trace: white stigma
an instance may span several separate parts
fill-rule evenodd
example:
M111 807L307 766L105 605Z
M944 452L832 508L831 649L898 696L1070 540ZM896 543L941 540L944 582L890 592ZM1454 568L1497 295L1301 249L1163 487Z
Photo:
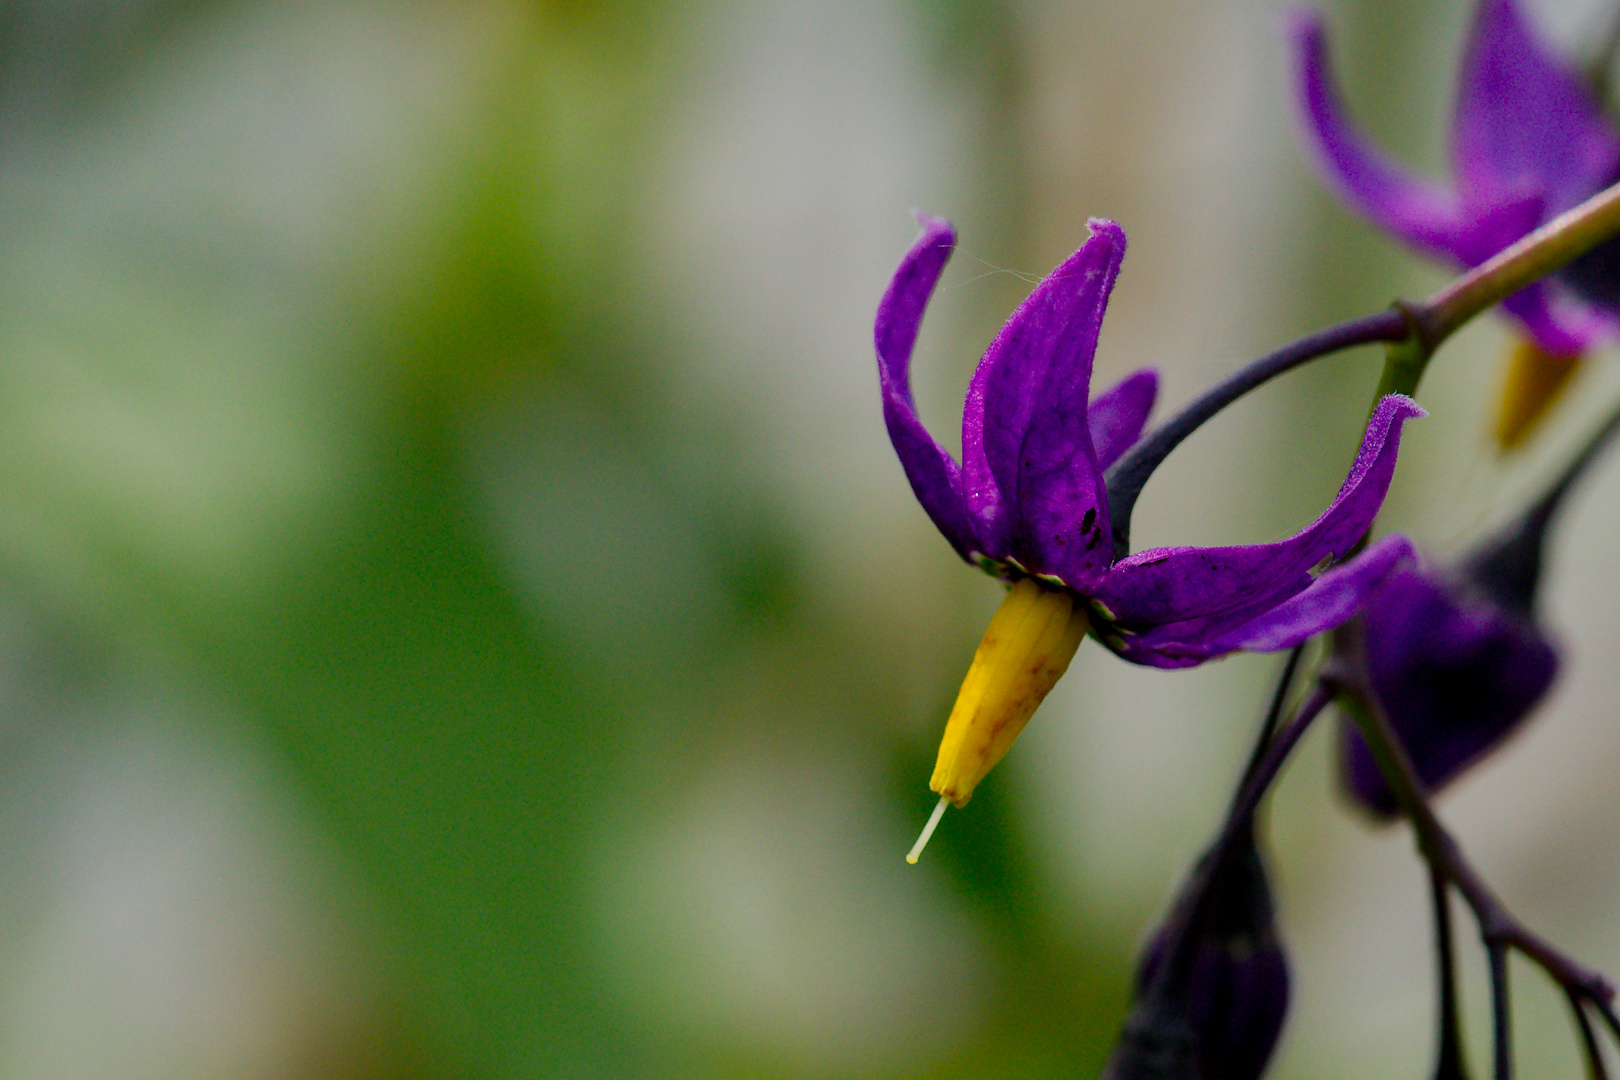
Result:
M905 857L908 864L916 864L920 855L933 834L949 802L947 797L942 796L930 816L916 842Z

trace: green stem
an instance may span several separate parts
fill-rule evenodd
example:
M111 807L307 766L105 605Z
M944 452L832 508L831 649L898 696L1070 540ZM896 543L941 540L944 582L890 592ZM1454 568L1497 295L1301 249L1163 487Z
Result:
M1557 270L1620 233L1620 184L1613 185L1541 226L1480 265L1474 267L1420 304L1403 304L1415 330L1409 338L1390 346L1374 404L1387 393L1414 394L1432 355L1444 341L1474 317L1514 293Z
M1412 333L1403 340L1389 344L1386 351L1385 364L1369 410L1369 417L1386 395L1396 393L1410 397L1414 396L1434 350L1434 346L1427 344L1419 320L1419 313L1408 307L1409 323L1413 328Z
M1431 339L1435 347L1475 316L1505 298L1562 267L1620 232L1620 184L1615 184L1553 219L1455 280L1427 300L1419 311L1419 323L1425 336Z

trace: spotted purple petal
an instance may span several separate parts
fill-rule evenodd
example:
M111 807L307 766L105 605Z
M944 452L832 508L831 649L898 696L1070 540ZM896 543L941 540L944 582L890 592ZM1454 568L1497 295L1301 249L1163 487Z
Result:
M1384 229L1428 252L1459 259L1457 248L1464 226L1463 213L1455 194L1438 185L1411 175L1378 152L1349 118L1333 83L1322 18L1313 11L1296 11L1290 14L1288 28L1294 55L1296 82L1308 133L1312 138L1322 170L1347 200Z
M1314 569L1344 557L1374 521L1394 470L1403 422L1427 414L1403 394L1383 397L1369 422L1358 456L1336 498L1317 520L1287 540L1263 545L1209 548L1186 547L1153 549L1133 554L1117 564L1094 596L1107 609L1104 613L1126 636L1117 650L1144 649L1144 661L1159 666L1185 666L1179 663L1162 664L1150 656L1177 644L1203 647L1217 640L1312 585Z
M918 501L958 554L968 560L979 546L962 502L959 469L952 457L929 436L916 413L909 381L909 365L924 310L955 245L955 234L948 222L919 215L922 233L904 257L880 303L875 324L875 339L885 422L894 447Z
M964 497L977 526L1005 527L1009 553L1031 572L1055 577L1083 592L1102 579L1112 558L1106 496L1087 420L1090 373L1102 316L1126 249L1125 232L1114 222L1093 218L1091 237L1032 292L997 335L973 376L964 413ZM999 495L1006 514L1003 526L990 496Z
M1535 625L1439 575L1410 568L1397 571L1367 606L1363 620L1366 662L1372 685L1391 724L1409 754L1420 779L1430 791L1440 789L1512 734L1550 687L1557 670L1557 653ZM1344 774L1350 792L1362 804L1380 815L1394 815L1397 805L1359 733L1347 723L1342 744Z
M1134 372L1109 389L1095 396L1088 407L1088 420L1099 471L1105 471L1132 445L1139 439L1155 402L1158 390L1158 375L1156 370L1148 368Z
M1486 205L1527 191L1543 191L1548 199L1547 218L1572 206L1609 184L1620 171L1620 140L1574 71L1548 55L1538 46L1514 0L1481 0L1471 31L1460 75L1458 100L1453 129L1453 165L1464 202Z

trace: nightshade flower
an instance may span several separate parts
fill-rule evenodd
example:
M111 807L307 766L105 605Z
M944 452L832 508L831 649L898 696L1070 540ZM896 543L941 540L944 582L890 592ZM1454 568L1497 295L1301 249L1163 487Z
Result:
M1125 235L1115 222L1093 219L1090 238L1031 293L992 342L971 379L964 410L961 465L923 429L912 400L908 367L924 309L955 245L954 230L944 221L921 217L922 233L903 260L878 308L875 335L885 420L897 453L918 500L959 556L1012 586L975 654L942 741L930 787L942 796L918 849L948 802L960 807L1007 749L1066 667L1087 631L1128 661L1165 668L1191 666L1235 650L1284 648L1344 621L1411 550L1404 538L1388 537L1342 567L1319 573L1348 553L1372 523L1391 479L1403 422L1423 411L1407 398L1394 394L1379 402L1351 471L1332 504L1317 520L1286 541L1252 546L1154 549L1115 559L1103 471L1139 437L1156 393L1156 375L1140 371L1087 404L1093 355L1106 303L1125 253Z
M1360 624L1368 681L1423 786L1431 792L1440 789L1515 733L1555 681L1559 656L1535 617L1547 532L1571 489L1620 429L1618 410L1588 440L1550 485L1500 533L1477 547L1455 567L1432 570L1414 565L1398 569L1366 602ZM1341 741L1343 775L1352 797L1380 816L1394 815L1398 807L1363 739L1352 725L1345 724Z
M1332 82L1322 19L1313 12L1296 12L1290 22L1299 96L1321 169L1343 197L1376 224L1418 250L1464 269L1476 266L1542 224L1620 179L1620 135L1573 71L1540 49L1513 0L1481 0L1465 49L1452 128L1451 155L1453 182L1446 186L1410 175L1373 147L1349 119ZM1583 351L1620 325L1620 241L1611 241L1571 264L1553 280L1534 283L1502 301L1502 306L1525 334L1512 356L1496 425L1497 441L1506 448L1521 442L1564 387Z

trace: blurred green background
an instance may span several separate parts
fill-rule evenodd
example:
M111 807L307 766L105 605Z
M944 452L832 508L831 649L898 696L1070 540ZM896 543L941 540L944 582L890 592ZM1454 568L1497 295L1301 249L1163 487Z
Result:
M7 0L0 21L0 1076L34 1078L1042 1077L1094 1075L1124 1012L1133 950L1216 822L1277 661L1242 657L1183 674L1136 670L1087 648L1015 751L912 869L900 859L934 799L925 786L939 729L998 590L958 563L913 502L881 428L870 318L920 208L956 221L963 243L926 324L915 373L924 417L950 443L976 355L1033 281L1081 241L1088 215L1120 219L1133 242L1098 354L1099 381L1156 363L1170 407L1267 347L1443 281L1333 204L1298 147L1275 3L778 0L753 4L130 0ZM1525 918L1593 963L1620 972L1616 626L1620 467L1596 476L1563 530L1547 600L1571 659L1546 716L1442 805L1478 861ZM1422 1075L1432 1046L1423 881L1402 832L1370 830L1337 802L1324 729L1287 774L1269 831L1297 995L1275 1076ZM1287 534L1326 504L1352 456L1378 358L1366 351L1326 362L1257 394L1200 433L1151 485L1135 520L1138 544L1249 542ZM1386 517L1444 556L1513 505L1620 389L1609 355L1584 375L1563 423L1520 460L1493 461L1480 438L1502 327L1473 327L1437 361ZM1401 157L1438 174L1463 2L1332 4L1335 47L1357 115ZM1525 1074L1577 1068L1560 1003L1527 969L1518 983ZM1530 6L1548 39L1574 50L1603 18L1598 3ZM1470 1036L1486 1029L1476 964Z

